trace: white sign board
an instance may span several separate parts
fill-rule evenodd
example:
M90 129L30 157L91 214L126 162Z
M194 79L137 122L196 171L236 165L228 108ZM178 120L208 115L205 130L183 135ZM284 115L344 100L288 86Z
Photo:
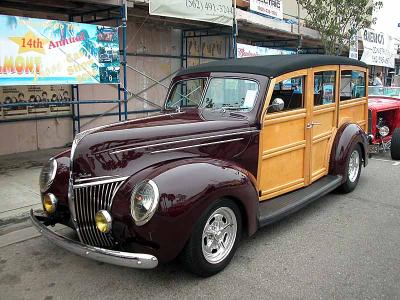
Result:
M280 49L261 47L244 44L237 43L237 58L252 57L256 56L273 55L286 55L297 54L295 53L297 52Z
M233 26L233 13L232 0L149 0L149 14L176 18L185 19L208 22L230 26Z
M250 10L266 15L272 17L280 19L283 19L283 5L282 0L250 0Z
M394 44L394 39L390 36L384 33L376 32L370 29L365 29L362 31L362 35L364 50L361 60L362 61L369 65L382 66L392 68L394 68L395 64L395 58L397 51Z

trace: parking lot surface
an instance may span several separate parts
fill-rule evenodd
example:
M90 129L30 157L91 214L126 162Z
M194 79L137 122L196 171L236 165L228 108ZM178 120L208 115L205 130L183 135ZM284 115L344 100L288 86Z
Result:
M353 193L345 195L332 193L315 202L309 206L277 223L260 230L252 237L243 239L239 248L230 265L222 272L213 277L202 279L185 272L178 261L151 270L136 270L104 264L74 255L52 244L42 237L28 237L22 241L0 247L0 287L2 299L94 299L183 298L187 299L202 298L291 299L400 299L400 163L391 161L388 155L374 157L363 171L358 187Z

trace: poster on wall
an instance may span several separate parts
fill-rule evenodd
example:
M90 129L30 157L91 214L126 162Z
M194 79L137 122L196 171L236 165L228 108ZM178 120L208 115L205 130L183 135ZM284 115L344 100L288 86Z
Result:
M288 50L272 48L254 46L245 44L237 43L237 58L252 57L256 56L273 55L288 55L297 54L295 53L297 52Z
M350 38L349 54L349 58L355 59L358 60L358 35L356 34Z
M52 116L67 115L71 114L71 106L69 103L71 100L71 87L63 85L45 85L43 86L34 85L30 86L8 86L0 87L0 104L5 104L0 106L0 119L9 119L28 118L30 117L35 118L38 116Z
M250 0L250 11L254 11L267 16L283 20L283 5L282 0Z
M381 66L385 67L394 68L395 66L395 57L397 52L397 48L395 47L394 40L390 35L383 33L376 32L370 29L364 29L362 32L362 37L364 49L361 60L362 61L369 65Z
M149 0L149 14L154 15L185 19L200 21L219 24L230 26L233 26L233 13L232 0L171 0L167 1L163 0Z
M12 16L0 15L0 66L0 86L27 85L91 84L102 83L119 83L120 62L118 33L117 28L99 25L85 24L80 23Z

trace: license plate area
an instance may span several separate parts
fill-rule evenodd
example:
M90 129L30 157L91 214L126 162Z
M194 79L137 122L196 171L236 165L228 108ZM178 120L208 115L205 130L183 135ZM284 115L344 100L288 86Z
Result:
M381 152L379 150L379 145L377 144L370 144L369 147L369 153L377 153Z

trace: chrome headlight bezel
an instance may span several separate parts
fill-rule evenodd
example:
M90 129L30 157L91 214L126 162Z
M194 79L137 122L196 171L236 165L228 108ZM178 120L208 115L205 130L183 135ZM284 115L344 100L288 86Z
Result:
M389 134L390 130L388 126L381 126L378 131L379 131L379 133L381 137L385 137Z
M58 165L56 159L52 158L43 166L39 178L39 183L40 191L43 193L47 191L53 182L56 175ZM46 179L45 175L46 176L48 177Z
M132 191L130 198L130 209L131 215L136 225L140 226L145 224L151 219L155 212L159 202L159 191L157 186L154 181L150 180L145 180L136 185ZM152 196L151 203L147 209L147 211L141 216L138 215L136 210L138 203L137 197L138 193L143 192L143 188L150 188L152 192Z

